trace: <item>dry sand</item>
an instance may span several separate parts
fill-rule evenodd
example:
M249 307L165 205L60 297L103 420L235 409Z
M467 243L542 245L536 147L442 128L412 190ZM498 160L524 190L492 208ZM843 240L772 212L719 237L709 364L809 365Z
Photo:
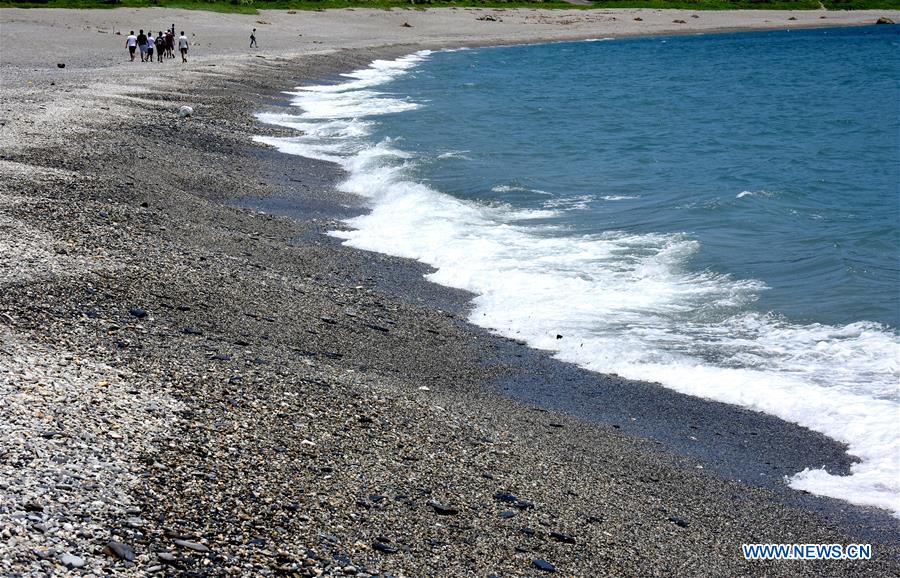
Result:
M696 460L624 432L500 398L482 384L527 375L516 359L541 356L462 322L466 295L424 283L418 264L343 248L321 235L346 208L330 187L340 175L328 164L289 159L251 144L250 136L267 130L252 119L253 111L278 105L280 89L420 48L624 35L871 23L880 15L900 20L898 12L689 12L633 11L364 10L246 16L162 9L95 11L1 10L0 22L0 575L61 575L67 567L83 574L260 575L526 576L539 572L534 560L548 560L565 576L897 575L897 521L882 513L723 480ZM710 447L787 447L847 466L839 445L801 428L740 409L688 399ZM774 564L741 560L740 543L875 541L877 558L869 563ZM174 25L192 35L191 63L128 63L121 30ZM300 219L277 218L227 204L247 195L287 200ZM633 395L639 387L608 376L590 376L602 389ZM554 379L557 364L538 359L542 377ZM183 103L196 108L191 120L175 114ZM678 395L660 391L670 412ZM261 48L246 49L254 26Z
M37 9L0 9L0 60L3 66L41 67L55 65L59 60L78 68L114 66L125 61L124 38L130 30L146 29L163 30L174 24L178 31L186 31L192 44L192 60L242 55L289 56L349 48L372 48L395 45L416 44L434 47L468 44L512 43L657 34L685 34L732 30L864 25L873 23L880 15L900 20L900 11L699 11L632 9L574 11L544 10L504 10L470 8L425 10L384 10L354 9L314 12L261 11L257 16L165 9L61 10ZM251 52L248 48L251 28L256 28L259 49ZM487 16L497 20L478 20Z

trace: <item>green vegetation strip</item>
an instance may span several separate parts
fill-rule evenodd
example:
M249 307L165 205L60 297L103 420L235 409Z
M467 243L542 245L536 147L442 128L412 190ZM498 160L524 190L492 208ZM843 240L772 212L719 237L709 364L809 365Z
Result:
M163 7L252 14L260 10L317 10L347 8L396 8L419 9L431 7L536 8L556 8L579 9L604 8L639 8L707 10L747 9L809 10L821 8L819 0L596 0L590 6L574 5L562 0L335 0L36 0L20 1L0 0L0 8L18 7L69 8L77 9L129 7ZM877 9L900 9L900 0L822 0L821 5L830 10Z

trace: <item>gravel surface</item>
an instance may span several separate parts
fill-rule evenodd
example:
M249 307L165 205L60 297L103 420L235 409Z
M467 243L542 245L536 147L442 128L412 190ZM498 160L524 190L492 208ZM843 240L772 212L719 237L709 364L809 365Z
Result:
M875 541L875 559L868 562L745 562L738 552L742 542L852 543L864 532L783 500L776 491L725 479L698 467L697 459L619 429L508 399L485 387L519 371L486 334L464 322L465 295L422 282L419 264L344 248L320 233L334 227L348 199L329 188L338 175L330 165L277 155L250 143L250 136L272 130L257 124L251 113L281 104L278 90L412 50L398 47L293 57L205 61L139 78L120 68L58 77L4 68L0 165L0 573L12 576L84 575L295 576L563 576L897 575L900 570L895 534ZM293 217L259 212L260 199L298 199ZM194 107L192 117L178 117L181 105Z
M26 568L40 576L58 572L61 566L100 574L119 569L116 560L103 553L112 541L130 541L146 525L132 489L140 482L140 469L133 464L133 457L146 450L169 425L181 405L163 392L144 387L140 379L62 348L65 342L49 345L22 338L4 327L0 331L0 437L2 441L0 475L0 537L3 541L0 574L11 575ZM148 562L148 555L138 557L139 564Z

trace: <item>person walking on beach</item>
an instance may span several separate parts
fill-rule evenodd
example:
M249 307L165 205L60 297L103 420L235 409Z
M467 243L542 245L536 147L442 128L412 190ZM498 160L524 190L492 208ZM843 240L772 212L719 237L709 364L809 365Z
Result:
M137 43L140 53L141 61L144 62L146 53L147 41L147 37L144 32L142 28L136 38Z
M254 27L253 29L250 36L250 48L257 47L257 43L255 34L256 30Z
M147 60L149 62L153 62L154 53L155 45L155 40L152 35L152 31L148 31L146 42L147 42L146 48Z
M174 58L175 37L173 30L167 30L165 34L165 42L166 48L165 50L167 58Z
M130 31L130 33L126 39L126 46L129 52L130 56L130 61L134 61L136 48L137 48L137 36L135 36L134 31Z
M165 35L160 30L156 38L157 61L162 63L166 45Z
M182 58L182 62L187 62L186 55L188 51L189 43L184 31L182 31L178 41L180 53Z

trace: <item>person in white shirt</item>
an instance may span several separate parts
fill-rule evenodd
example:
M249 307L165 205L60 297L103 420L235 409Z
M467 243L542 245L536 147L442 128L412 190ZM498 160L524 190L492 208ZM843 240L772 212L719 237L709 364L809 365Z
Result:
M155 39L152 35L152 31L149 31L147 35L147 61L153 62L154 51L155 47Z
M185 35L184 31L181 31L181 34L178 40L178 44L179 48L182 58L182 62L187 62L186 55L188 51L189 45L188 39Z
M130 54L130 60L134 61L137 44L137 38L132 30L129 35L126 39L126 46Z

